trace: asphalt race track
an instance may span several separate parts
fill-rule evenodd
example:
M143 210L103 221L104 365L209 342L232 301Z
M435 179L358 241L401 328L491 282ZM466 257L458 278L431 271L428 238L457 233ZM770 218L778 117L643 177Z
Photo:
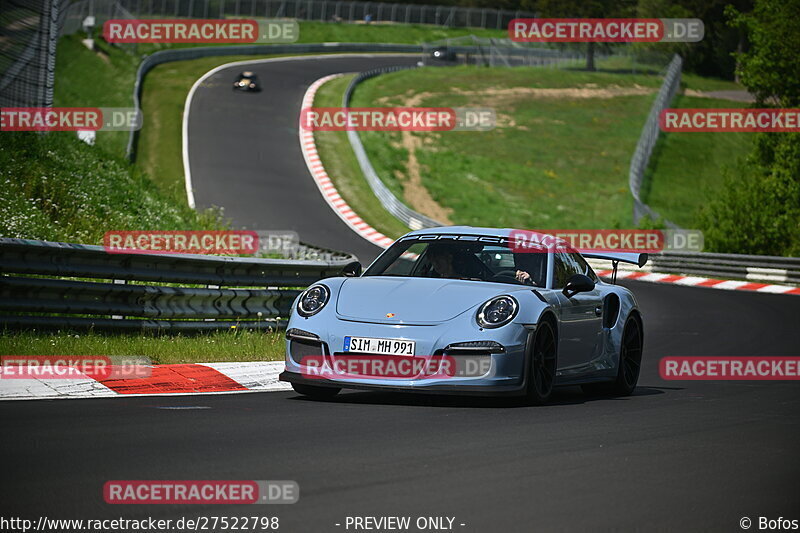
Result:
M585 397L577 388L563 389L547 407L528 407L506 401L364 392L344 392L330 402L316 402L288 392L193 396L0 402L3 516L66 518L162 518L271 515L280 517L280 532L343 532L346 516L455 516L455 531L475 532L602 531L740 531L739 519L750 516L757 531L758 516L800 519L800 382L665 382L658 375L658 360L665 356L798 356L800 297L622 281L636 293L645 321L644 366L636 394L626 398ZM237 224L264 229L295 229L301 236L333 248L369 252L368 244L339 221L318 194L301 157L293 119L306 86L324 74L362 69L389 60L328 58L298 63L276 63L253 67L275 94L233 94L228 86L237 69L222 72L197 94L191 155L198 205L223 204ZM115 506L104 504L102 489L107 480L297 480L301 499L294 505L254 506ZM287 109L292 112L275 116L274 109Z
M328 74L370 70L381 66L412 65L419 61L419 56L377 55L347 57L324 57L256 63L222 69L205 80L195 93L189 113L189 159L197 207L222 206L236 227L259 230L295 230L303 242L337 250L346 250L355 254L367 265L380 252L379 248L355 233L334 213L323 198L308 171L300 149L298 125L303 95L311 83ZM254 70L263 86L261 93L242 93L232 89L233 80L243 70Z
M665 355L797 355L800 333L796 327L800 298L630 282L645 315L645 363L637 394L626 399L590 398L568 388L546 407L521 407L505 402L363 392L342 393L333 402L317 402L280 392L206 396L1 402L4 514L77 518L270 514L280 517L282 531L339 531L346 515L455 515L459 531L647 530L736 531L741 516L797 517L800 510L800 387L789 382L665 382L658 377L657 360ZM300 484L300 502L287 506L111 506L102 502L103 483L114 479L293 479ZM162 409L177 406L199 409Z

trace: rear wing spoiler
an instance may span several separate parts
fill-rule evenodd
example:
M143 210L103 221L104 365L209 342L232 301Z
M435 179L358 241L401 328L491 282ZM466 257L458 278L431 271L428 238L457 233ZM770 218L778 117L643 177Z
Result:
M613 269L612 278L612 283L616 284L618 266L619 262L634 264L641 268L647 263L649 257L647 253L623 253L607 252L581 251L581 255L587 258L599 259L604 260L608 260L612 262Z

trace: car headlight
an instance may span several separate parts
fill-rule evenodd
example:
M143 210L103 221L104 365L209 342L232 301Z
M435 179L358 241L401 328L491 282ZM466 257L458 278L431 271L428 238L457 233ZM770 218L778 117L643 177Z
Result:
M480 306L477 313L476 320L479 326L483 328L496 328L504 325L510 322L516 316L518 309L518 303L512 296L504 295L492 298Z
M297 305L297 309L300 315L307 317L314 315L318 312L325 306L329 299L330 293L329 289L323 285L313 285L304 291L301 295Z

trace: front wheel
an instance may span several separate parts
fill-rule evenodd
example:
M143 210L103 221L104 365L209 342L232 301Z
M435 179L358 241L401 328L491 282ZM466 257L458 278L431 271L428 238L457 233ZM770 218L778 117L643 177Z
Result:
M530 355L527 391L527 400L534 405L541 405L547 402L551 396L555 381L557 354L556 336L552 326L549 322L541 322L537 328Z
M299 394L315 399L326 399L331 398L340 392L341 388L331 387L324 387L292 383L292 389Z

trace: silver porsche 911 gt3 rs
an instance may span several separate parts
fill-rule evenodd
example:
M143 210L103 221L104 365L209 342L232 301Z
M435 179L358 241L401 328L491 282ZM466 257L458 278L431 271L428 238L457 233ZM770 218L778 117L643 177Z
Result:
M546 403L556 385L580 385L595 392L605 391L619 395L631 394L637 383L643 348L643 320L632 293L625 288L599 280L584 257L611 260L615 269L619 261L645 265L647 254L578 252L570 248L539 245L516 246L513 230L464 227L445 227L414 231L397 240L363 272L356 262L345 269L344 276L322 280L305 290L295 301L286 334L286 369L280 376L302 394L317 397L333 396L343 388L488 395L521 395L536 403Z

